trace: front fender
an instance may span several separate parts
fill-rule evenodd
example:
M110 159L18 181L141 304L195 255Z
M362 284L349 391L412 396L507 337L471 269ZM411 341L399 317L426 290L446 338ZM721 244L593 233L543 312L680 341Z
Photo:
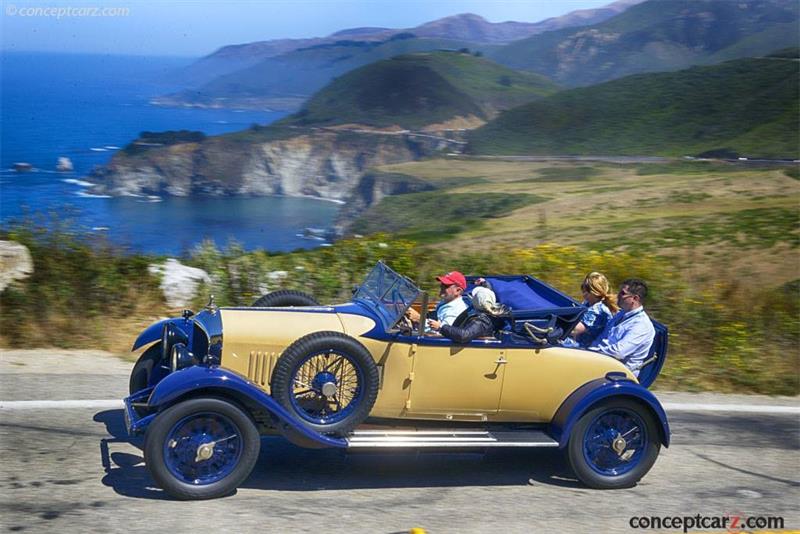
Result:
M148 400L148 407L152 410L162 409L186 394L199 390L232 394L236 398L244 397L266 410L288 426L293 434L298 434L318 446L346 448L347 444L345 440L318 433L308 428L298 421L276 401L262 390L237 374L217 367L193 366L172 373L156 385Z
M147 344L160 339L164 326L171 321L169 319L165 319L152 324L148 327L138 336L133 345L131 351L135 351L139 348Z
M608 373L606 377L593 380L585 384L573 392L560 406L552 420L550 431L554 438L558 440L560 449L566 447L572 428L581 416L597 402L610 397L633 397L648 406L661 423L661 441L665 447L669 447L670 437L670 431L666 414L658 399L647 389L619 373Z
M139 348L147 344L161 339L162 334L165 324L173 323L180 327L179 323L183 323L184 319L165 319L152 324L148 327L138 336L133 345L131 351L135 351ZM181 327L181 331L185 329L185 327Z
M152 342L160 340L163 332L164 326L168 324L172 324L179 329L188 340L192 339L191 335L193 319L175 318L170 319L165 319L152 324L148 327L138 336L133 345L131 351L135 351L139 348Z

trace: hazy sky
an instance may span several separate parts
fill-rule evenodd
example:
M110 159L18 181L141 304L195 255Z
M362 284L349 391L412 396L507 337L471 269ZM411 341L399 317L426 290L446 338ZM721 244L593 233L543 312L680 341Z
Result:
M123 2L108 0L81 1L77 0L0 0L3 9L0 27L2 50L110 53L124 54L202 56L224 45L278 38L324 36L345 28L372 26L399 28L412 27L444 16L469 12L478 14L493 22L510 20L534 22L579 9L602 7L614 0L356 0L344 1L322 0L241 0L213 2L200 0L182 0Z

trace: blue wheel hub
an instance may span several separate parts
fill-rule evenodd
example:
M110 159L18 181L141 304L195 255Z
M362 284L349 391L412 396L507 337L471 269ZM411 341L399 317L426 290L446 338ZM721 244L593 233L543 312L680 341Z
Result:
M614 409L602 413L595 417L588 426L583 438L583 452L585 460L592 469L603 476L617 476L622 475L634 469L643 458L648 441L647 429L641 417L633 411L626 409Z
M312 388L319 391L326 396L330 396L336 393L337 387L337 383L336 376L326 370L321 372L317 373L312 382Z
M235 469L242 454L243 441L239 429L229 418L217 413L200 413L185 417L175 424L168 433L164 445L164 458L166 466L175 477L185 483L195 485L207 485L223 479Z
M309 355L301 361L292 374L293 385L290 400L292 405L301 418L312 423L323 425L336 423L345 419L359 406L364 396L363 389L364 376L361 370L347 354L330 350Z

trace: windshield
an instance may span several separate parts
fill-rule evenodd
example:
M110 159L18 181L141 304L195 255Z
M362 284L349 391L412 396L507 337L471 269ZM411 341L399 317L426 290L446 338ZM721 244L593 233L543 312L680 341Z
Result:
M387 330L394 326L404 313L417 297L420 291L409 279L396 273L382 262L378 262L354 295L355 300L367 305L378 314Z

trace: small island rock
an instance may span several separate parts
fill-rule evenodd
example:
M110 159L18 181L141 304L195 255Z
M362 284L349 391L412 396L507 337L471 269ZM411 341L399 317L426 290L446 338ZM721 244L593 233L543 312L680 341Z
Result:
M56 168L60 172L73 172L74 168L72 161L67 157L59 157Z

